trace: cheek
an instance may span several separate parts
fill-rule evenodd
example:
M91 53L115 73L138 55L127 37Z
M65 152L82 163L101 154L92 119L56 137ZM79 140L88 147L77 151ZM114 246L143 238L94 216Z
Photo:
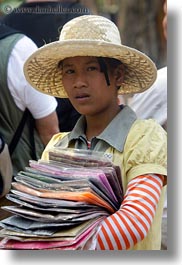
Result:
M97 105L102 106L108 105L110 103L111 99L113 96L110 92L110 87L105 87L107 88L101 89L97 88L99 89L95 91L94 95L94 99Z
M66 78L62 78L62 83L64 87L65 91L66 89L67 94L69 94L72 82L68 79Z

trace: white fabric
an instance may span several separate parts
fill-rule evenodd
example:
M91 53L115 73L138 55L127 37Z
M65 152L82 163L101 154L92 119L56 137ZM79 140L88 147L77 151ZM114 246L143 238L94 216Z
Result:
M9 58L7 71L8 81L7 79L9 89L17 107L23 111L27 108L29 109L35 119L43 118L50 114L55 110L57 106L57 100L53 97L39 92L30 86L26 80L23 71L23 65L26 60L33 52L37 50L37 47L32 40L25 36L17 42L12 51Z
M151 118L156 119L162 126L167 120L167 67L165 67L158 70L157 78L155 82L149 89L142 93L134 95L129 104L130 106L136 113L139 118Z

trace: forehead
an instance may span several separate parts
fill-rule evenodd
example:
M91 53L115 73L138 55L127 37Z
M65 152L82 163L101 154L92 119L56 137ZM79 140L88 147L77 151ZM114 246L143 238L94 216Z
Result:
M76 64L81 63L86 63L84 64L93 63L98 63L98 61L97 57L85 56L76 56L78 57L73 57L67 58L62 61L63 65L63 66L68 65Z

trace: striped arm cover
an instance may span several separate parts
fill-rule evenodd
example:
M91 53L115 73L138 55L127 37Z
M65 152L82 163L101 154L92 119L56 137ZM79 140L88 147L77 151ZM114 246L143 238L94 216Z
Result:
M144 239L148 232L155 214L156 208L159 201L160 196L163 183L163 176L157 175L142 175L144 176L139 176L133 179L129 182L125 196L123 201L119 210L107 218L102 222L100 230L97 237L97 243L96 250L123 250L128 249L133 246L138 242Z

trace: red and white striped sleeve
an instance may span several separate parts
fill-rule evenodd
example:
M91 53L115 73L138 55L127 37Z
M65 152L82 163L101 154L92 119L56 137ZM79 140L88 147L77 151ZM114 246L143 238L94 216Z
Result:
M144 176L139 176L131 180L128 185L124 199L119 210L107 218L102 222L100 230L97 237L97 243L96 250L122 250L129 249L137 243L145 238L149 230L155 214L157 205L159 201L160 196L163 185L163 181L164 177L160 175L142 175Z

